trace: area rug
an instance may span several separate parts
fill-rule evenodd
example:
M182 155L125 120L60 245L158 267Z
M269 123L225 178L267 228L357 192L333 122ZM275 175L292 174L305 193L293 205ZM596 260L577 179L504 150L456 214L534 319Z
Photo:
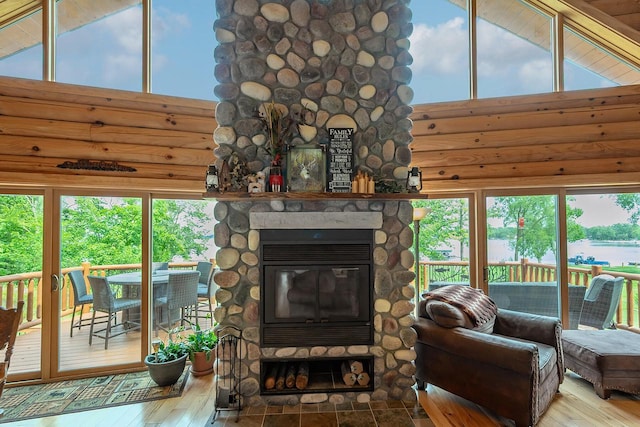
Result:
M124 374L113 375L45 384L5 388L0 401L0 407L4 409L4 415L0 416L0 424L26 419L43 417L143 402L181 396L189 375L189 371L187 367L175 385L162 387L157 386L146 371Z

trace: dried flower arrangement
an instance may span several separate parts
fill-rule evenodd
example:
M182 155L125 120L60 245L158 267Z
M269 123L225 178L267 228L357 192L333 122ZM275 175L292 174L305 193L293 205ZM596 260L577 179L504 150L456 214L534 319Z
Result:
M273 100L269 103L264 103L261 110L258 115L262 121L264 129L267 134L267 140L266 147L272 159L272 166L280 166L286 149L287 142L298 129L298 121L290 114L286 114L286 107L276 104Z

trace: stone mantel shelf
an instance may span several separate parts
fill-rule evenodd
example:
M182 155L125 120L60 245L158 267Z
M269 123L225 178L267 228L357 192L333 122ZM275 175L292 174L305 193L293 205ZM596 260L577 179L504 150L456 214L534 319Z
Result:
M278 200L282 199L301 200L410 200L427 199L429 195L418 193L377 193L373 194L353 193L304 192L263 192L259 193L237 192L226 192L222 193L216 192L207 192L203 194L203 198L208 199L214 199L224 201L268 200Z

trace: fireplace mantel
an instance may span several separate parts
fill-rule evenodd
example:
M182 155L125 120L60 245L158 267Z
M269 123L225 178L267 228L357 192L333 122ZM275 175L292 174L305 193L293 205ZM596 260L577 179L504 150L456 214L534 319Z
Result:
M223 193L215 192L207 192L202 194L204 199L214 199L222 201L270 200L290 199L297 200L389 200L414 200L427 199L429 195L421 193L377 193L373 194L355 193L337 193L319 192L315 193L307 192L262 192L258 193L240 192L227 192Z
M251 229L381 229L383 222L383 215L379 212L251 212L249 215Z

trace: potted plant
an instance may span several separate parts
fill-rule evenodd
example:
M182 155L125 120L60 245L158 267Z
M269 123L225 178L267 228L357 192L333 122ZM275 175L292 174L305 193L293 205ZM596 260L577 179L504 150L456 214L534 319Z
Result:
M166 344L160 340L154 341L152 344L154 352L146 356L145 360L145 364L148 368L149 374L153 381L160 386L165 386L175 384L183 372L186 364L186 360L189 355L189 350L187 344L182 340L174 341L170 338Z
M218 342L218 338L214 329L208 329L202 330L197 324L193 333L189 335L184 339L188 350L189 358L191 362L191 373L195 376L207 375L213 372L213 368L215 357L214 351Z

